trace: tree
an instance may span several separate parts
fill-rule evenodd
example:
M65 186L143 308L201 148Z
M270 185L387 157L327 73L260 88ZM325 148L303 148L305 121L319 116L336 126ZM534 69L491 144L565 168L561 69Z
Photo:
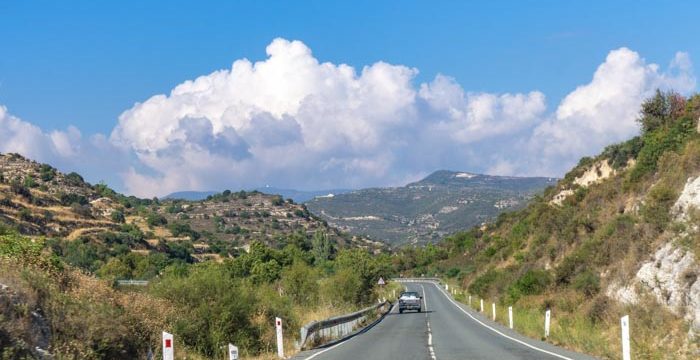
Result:
M312 239L312 251L316 264L321 263L325 261L330 260L335 251L334 246L328 238L327 234L321 231L317 231L314 235Z
M643 133L649 133L658 128L667 126L680 117L684 112L686 101L684 97L673 91L664 92L657 89L655 95L642 103L642 110L638 122L641 124Z
M318 299L318 293L317 274L313 269L301 261L295 261L293 265L282 272L281 280L283 288L286 294L292 298L294 302L303 305L314 305Z

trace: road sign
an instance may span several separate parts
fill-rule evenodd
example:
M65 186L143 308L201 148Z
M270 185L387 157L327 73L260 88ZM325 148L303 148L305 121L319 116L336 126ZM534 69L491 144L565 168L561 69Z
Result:
M163 332L162 337L162 346L163 360L174 360L174 342L173 335L169 333L165 332Z
M282 325L282 321L283 320L278 317L276 317L275 324L276 328L277 344L277 349L278 357L283 359L284 357L283 338Z
M238 348L235 346L231 344L229 344L228 347L229 356L229 360L237 360L239 359L238 354Z
M383 277L380 277L378 281L378 285L383 286L385 285L385 279L384 281Z

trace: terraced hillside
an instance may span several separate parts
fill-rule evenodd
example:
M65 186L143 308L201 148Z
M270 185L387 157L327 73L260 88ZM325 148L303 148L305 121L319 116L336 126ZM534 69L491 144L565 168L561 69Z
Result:
M529 178L480 175L461 172L437 171L424 179L402 187L365 189L332 196L317 197L307 203L309 210L331 224L356 235L366 235L373 239L384 241L393 245L435 242L450 233L489 221L503 211L521 208L533 196L548 186L556 183L556 179L536 177Z
M380 249L383 245L342 233L311 215L304 206L283 200L280 196L263 194L259 192L225 192L211 196L202 201L192 201L139 199L118 194L104 184L91 185L76 173L64 174L49 165L37 163L16 154L0 154L0 223L15 229L23 234L56 238L57 247L67 251L73 248L83 246L98 254L103 253L105 259L116 251L180 253L183 258L192 261L233 256L247 249L250 242L257 241L279 249L291 241L301 241L317 233L340 247L358 247Z

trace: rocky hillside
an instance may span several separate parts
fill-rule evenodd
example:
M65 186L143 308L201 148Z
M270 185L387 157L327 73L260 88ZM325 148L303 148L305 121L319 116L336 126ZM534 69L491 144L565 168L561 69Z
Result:
M437 171L424 179L402 187L365 189L337 195L317 197L307 203L309 210L331 224L356 235L362 235L394 245L409 244L422 244L439 240L447 234L489 221L503 211L521 208L530 199L547 186L555 184L556 179L507 177L472 174L461 172Z
M552 341L605 358L619 358L619 318L629 313L634 334L633 359L695 359L699 358L700 306L700 131L700 95L687 99L672 93L659 93L644 103L640 114L641 135L624 143L611 146L595 158L585 158L560 181L522 210L503 214L493 223L448 237L439 246L418 252L406 252L404 268L422 273L441 272L477 296L494 300L502 306L514 306L521 315L522 331L539 335L542 310L549 307L556 315Z

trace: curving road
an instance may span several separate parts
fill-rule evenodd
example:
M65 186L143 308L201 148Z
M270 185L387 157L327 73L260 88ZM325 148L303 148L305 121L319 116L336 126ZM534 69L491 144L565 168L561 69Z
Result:
M303 352L295 356L294 360L345 360L368 359L434 360L479 359L510 360L520 359L583 360L594 359L589 356L571 352L540 341L529 339L484 317L451 299L443 289L430 282L413 282L405 284L409 290L421 292L424 297L423 313L407 312L399 315L397 306L380 322L372 328L336 345L326 348Z

